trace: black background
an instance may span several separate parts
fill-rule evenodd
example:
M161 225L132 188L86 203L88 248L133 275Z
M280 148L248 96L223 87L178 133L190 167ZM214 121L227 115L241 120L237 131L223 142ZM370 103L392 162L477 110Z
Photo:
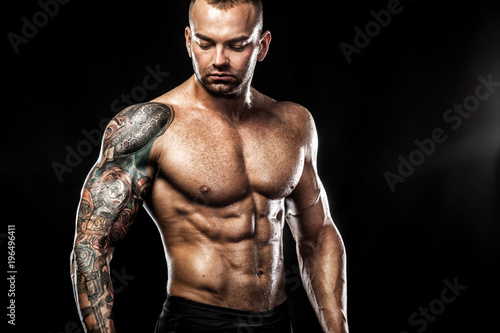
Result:
M333 217L343 236L348 254L349 317L351 332L480 332L497 328L498 296L498 262L500 142L500 87L456 129L442 119L445 111L475 93L479 75L500 82L500 6L498 1L401 1L402 9L348 64L339 46L342 41L353 45L356 25L362 29L373 18L369 11L386 9L389 1L317 2L265 1L265 28L274 33L269 55L257 68L253 86L275 99L296 101L308 108L315 118L320 140L319 171L329 195ZM23 15L30 21L41 8L37 1L21 1L4 10L5 82L2 169L3 183L3 225L0 235L4 272L7 268L7 224L16 224L16 327L8 326L19 332L80 332L69 273L69 259L74 233L74 220L81 187L98 154L97 146L87 145L86 155L59 180L53 168L54 161L66 165L67 149L85 148L83 130L97 130L102 119L113 117L112 101L140 86L149 66L170 73L156 89L147 92L147 101L184 82L193 72L184 44L183 30L187 23L187 1L72 1L62 6L16 54L6 36L10 32L21 34ZM116 252L112 264L116 289L116 326L118 332L152 332L165 296L166 265L157 229L144 211ZM291 237L285 229L288 298L296 332L321 332L303 290L298 287L298 274ZM402 183L397 183L392 193L383 172L398 173L399 154L406 158L417 148L413 140L430 138L434 128L442 128L448 138ZM445 280L467 286L454 301L439 308ZM439 315L413 326L408 317L432 303ZM7 284L3 283L2 309L8 305Z

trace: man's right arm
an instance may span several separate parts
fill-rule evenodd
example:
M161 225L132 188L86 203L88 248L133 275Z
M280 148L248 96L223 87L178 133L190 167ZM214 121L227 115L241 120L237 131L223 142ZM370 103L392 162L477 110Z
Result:
M75 295L79 308L80 316L89 332L115 332L111 315L114 298L109 266L114 246L125 234L133 221L139 206L139 201L133 194L124 169L117 166L107 168L105 164L102 168L95 167L91 172L89 179L84 186L77 219L76 234L71 261L72 267L72 277Z
M150 154L154 141L163 133L173 120L174 113L171 107L157 103L147 103L132 106L124 110L113 119L106 129L100 158L90 173L82 191L76 224L76 233L71 260L71 272L75 296L82 321L89 332L115 332L111 315L114 298L109 265L115 245L126 235L152 182L152 172L150 162Z

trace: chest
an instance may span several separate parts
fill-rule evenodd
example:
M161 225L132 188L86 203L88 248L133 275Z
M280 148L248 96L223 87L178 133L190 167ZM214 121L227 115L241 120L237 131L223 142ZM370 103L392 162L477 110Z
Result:
M290 194L298 182L302 172L304 154L300 140L286 125L278 122L242 125L237 127L228 125L223 122L212 121L208 123L197 122L171 127L162 138L163 153L158 164L160 174L178 190L188 196L200 198L208 203L226 205L236 201L254 191L271 199L280 199Z

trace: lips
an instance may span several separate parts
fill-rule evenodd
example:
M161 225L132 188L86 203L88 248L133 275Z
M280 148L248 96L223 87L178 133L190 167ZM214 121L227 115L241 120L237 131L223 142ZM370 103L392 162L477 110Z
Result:
M234 77L231 74L227 73L213 73L209 76L215 80L228 81L232 79Z

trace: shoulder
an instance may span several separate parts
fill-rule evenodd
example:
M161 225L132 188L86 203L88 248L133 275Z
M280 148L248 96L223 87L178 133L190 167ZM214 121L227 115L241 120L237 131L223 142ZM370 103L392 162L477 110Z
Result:
M274 112L282 119L286 122L288 128L295 134L298 141L305 150L307 159L315 159L318 146L318 137L315 122L313 116L306 108L299 104L287 101L285 102L275 102L273 108Z
M285 101L275 101L272 109L283 117L292 121L302 124L306 123L313 122L313 118L310 112L303 106L299 104L293 102Z
M304 145L315 144L317 140L317 136L315 123L313 117L307 108L299 104L288 101L277 101L255 90L254 90L256 98L261 109L265 109L275 117L279 119L281 123L286 124L286 129L296 134Z
M307 108L299 104L293 102L285 101L279 102L275 101L272 106L273 112L291 127L299 135L303 136L304 140L308 141L316 136L316 129L314 119L312 115Z
M285 122L294 124L298 126L302 126L314 122L311 113L303 106L299 104L293 102L287 101L278 101L268 96L261 93L254 89L253 91L254 93L255 99L260 109L264 109L280 119Z
M162 135L174 119L174 110L170 105L154 102L148 102L129 106L115 116L110 122L106 128L103 141L103 160L111 160L115 158L128 156L137 153L145 148L160 135Z

